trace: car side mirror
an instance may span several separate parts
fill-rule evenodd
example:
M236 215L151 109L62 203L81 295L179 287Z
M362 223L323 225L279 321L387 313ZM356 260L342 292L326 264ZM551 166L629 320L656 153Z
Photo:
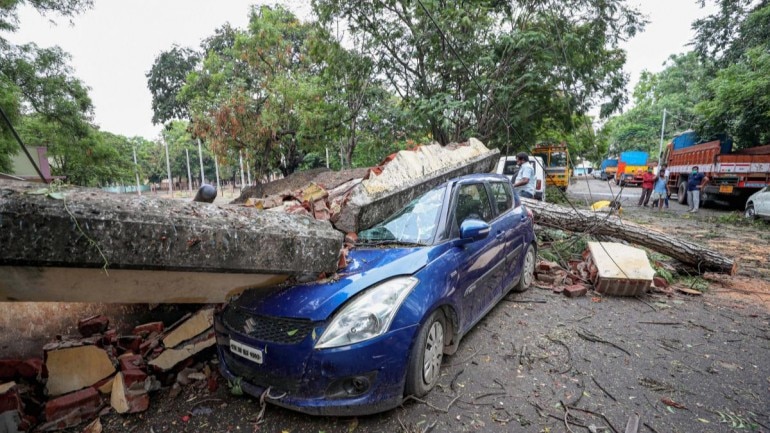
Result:
M489 235L490 229L490 225L483 221L478 219L471 219L473 218L464 220L460 227L460 245L470 243L484 239Z

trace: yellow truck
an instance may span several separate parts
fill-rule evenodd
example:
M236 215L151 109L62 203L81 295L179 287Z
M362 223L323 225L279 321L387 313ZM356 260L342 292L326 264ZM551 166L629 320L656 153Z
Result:
M540 157L545 165L545 169L546 185L556 187L566 191L571 176L569 164L569 155L566 143L559 144L540 144L534 147L532 151L534 157Z

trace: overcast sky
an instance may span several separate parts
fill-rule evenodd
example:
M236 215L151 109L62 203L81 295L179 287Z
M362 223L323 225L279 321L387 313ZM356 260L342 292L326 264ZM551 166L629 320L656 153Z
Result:
M57 45L72 56L71 62L75 75L91 88L90 95L95 106L94 121L101 129L130 137L138 135L154 140L157 136L161 126L152 125L151 95L146 85L145 73L150 69L156 56L176 44L197 49L201 40L213 34L214 30L226 22L241 29L247 25L249 5L257 3L275 4L275 1L241 0L212 1L192 0L146 0L122 1L94 0L94 7L86 13L74 18L72 25L65 19L54 17L58 24L53 24L31 8L23 8L20 12L20 28L16 33L3 35L15 43L34 42L42 47ZM688 51L687 43L694 37L689 25L697 18L714 9L701 10L695 0L645 0L639 3L632 1L651 21L646 30L625 45L628 52L626 70L631 76L630 93L642 70L660 71L664 62L670 55ZM285 0L281 2L301 17L309 17L309 1Z

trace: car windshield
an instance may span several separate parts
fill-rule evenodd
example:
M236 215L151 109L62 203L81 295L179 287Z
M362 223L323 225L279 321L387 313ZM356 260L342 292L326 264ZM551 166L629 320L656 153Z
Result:
M441 187L432 190L411 202L391 217L369 229L359 232L357 242L365 244L403 244L426 245L433 239L437 228L445 190L446 187Z

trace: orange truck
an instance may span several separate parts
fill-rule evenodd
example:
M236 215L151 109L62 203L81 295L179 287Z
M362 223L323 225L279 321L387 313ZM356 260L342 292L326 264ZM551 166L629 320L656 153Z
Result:
M615 174L615 181L617 185L632 185L641 186L643 173L648 169L648 153L641 151L625 151L620 154L617 170Z
M709 179L700 194L702 204L712 202L743 209L748 197L760 189L770 185L770 144L732 152L732 142L728 139L718 140L697 144L683 143L678 135L665 149L662 160L668 163L668 183L671 191L676 193L678 202L685 205L687 198L687 181L693 167L697 166L699 172L706 174Z

